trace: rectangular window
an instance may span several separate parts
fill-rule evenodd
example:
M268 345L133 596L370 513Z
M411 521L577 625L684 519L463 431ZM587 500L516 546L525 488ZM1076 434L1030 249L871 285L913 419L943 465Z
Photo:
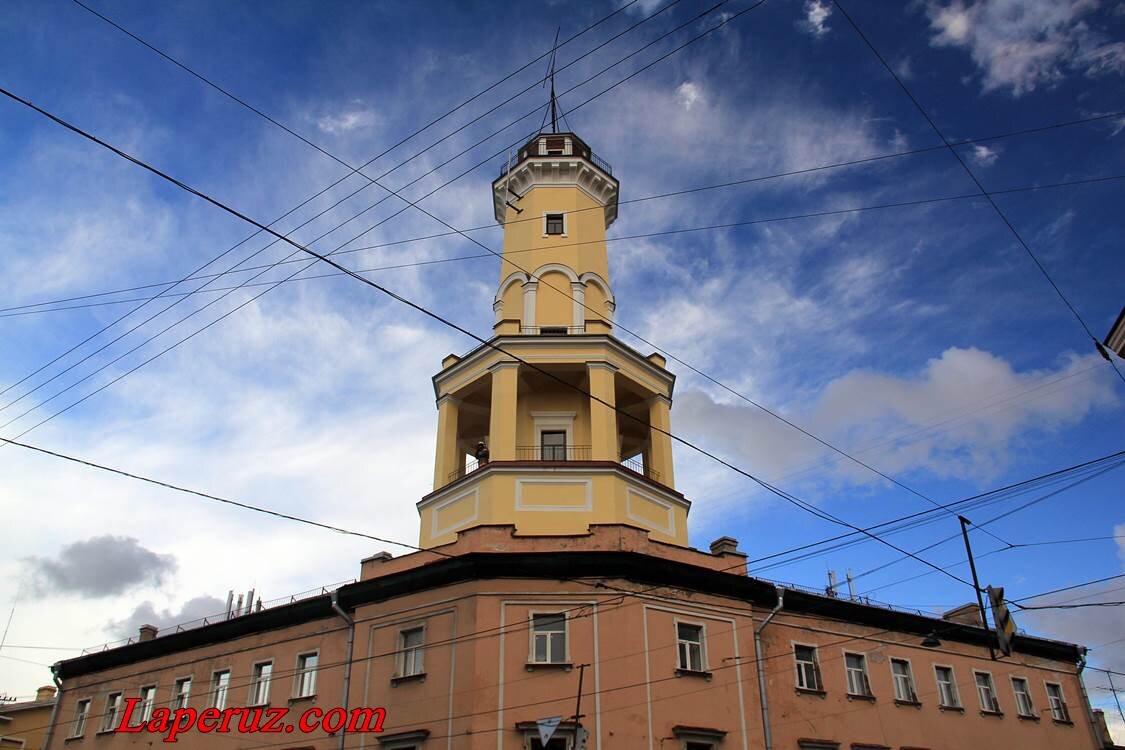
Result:
M566 663L566 621L565 614L535 614L532 619L532 662L537 663Z
M845 653L845 664L848 694L859 696L868 696L872 695L868 679L865 656L861 654Z
M984 672L975 672L975 681L982 712L1000 713L1000 707L997 699L992 677L990 673Z
M299 698L315 696L316 692L318 653L298 654L294 688L294 696Z
M88 718L91 702L88 698L77 702L75 712L75 714L71 736L74 737L79 737L83 735Z
M1017 708L1019 715L1026 717L1032 717L1036 716L1027 680L1023 678L1012 677L1011 679L1016 701Z
M952 667L934 666L938 690L940 705L949 708L959 708L960 705L953 671Z
M272 670L272 661L256 663L253 667L250 687L249 702L249 706L259 706L268 704L269 700L269 693Z
M119 726L123 704L123 694L120 692L109 693L106 699L105 709L101 726L99 731L109 731Z
M545 215L545 235L565 235L565 216L561 213L549 213Z
M700 672L704 671L703 646L703 626L677 623L677 633L679 669Z
M423 656L424 632L423 627L416 627L399 632L399 663L398 676L405 677L424 674Z
M227 704L227 695L230 683L230 670L221 670L213 673L211 683L212 706L221 710L226 708Z
M140 691L140 703L138 704L139 714L139 723L147 722L151 717L155 705L156 685L149 685L151 686L142 687Z
M541 446L542 460L566 460L567 456L566 435L566 431L545 431L541 433Z
M1050 683L1045 683L1049 703L1052 714L1052 718L1056 721L1065 722L1070 722L1069 713L1064 699L1062 690L1060 684Z
M819 691L823 690L815 647L796 645L794 650L797 674L797 687L801 689Z
M895 659L891 658L891 665L894 684L895 699L902 702L918 703L910 663L903 659Z
M173 695L172 710L187 708L189 703L192 681L192 677L184 677L176 680L173 687Z

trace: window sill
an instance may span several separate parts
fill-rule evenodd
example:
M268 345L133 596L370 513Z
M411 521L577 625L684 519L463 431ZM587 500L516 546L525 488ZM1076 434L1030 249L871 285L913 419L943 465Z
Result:
M826 697L826 691L822 689L817 689L797 687L795 689L796 693L800 694L811 695L822 697Z
M916 700L905 700L895 699L894 703L899 706L920 707L922 706L921 702Z
M270 704L268 701L263 703L248 704L243 708L250 709L264 709L269 708Z
M315 702L317 695L315 694L311 694L309 695L295 696L288 698L288 702L291 706L296 703L307 701L311 702Z
M1068 719L1061 719L1052 718L1052 722L1055 724L1060 725L1073 726L1073 722Z
M939 710L943 711L947 711L960 713L964 713L965 711L964 707L960 706L939 705Z
M982 716L1003 717L1003 712L1001 711L981 710L980 713Z
M402 683L417 682L421 683L425 682L427 676L425 672L416 673L416 674L392 677L390 681L392 687L396 687Z
M83 739L84 735L75 735L64 738L64 744Z
M867 694L855 694L847 693L847 700L857 700L871 702L875 702L877 698L873 695Z
M537 669L550 669L567 671L568 672L572 670L573 666L572 662L526 662L525 667L526 671L534 671Z
M676 668L675 673L676 677L689 677L702 678L710 682L712 678L712 674L710 671L702 670L693 670L681 668Z
M103 728L105 729L100 729L96 732L95 736L99 736L112 734L116 731L115 728Z
M1036 715L1030 715L1018 714L1017 717L1021 720L1038 722L1040 721L1040 717Z

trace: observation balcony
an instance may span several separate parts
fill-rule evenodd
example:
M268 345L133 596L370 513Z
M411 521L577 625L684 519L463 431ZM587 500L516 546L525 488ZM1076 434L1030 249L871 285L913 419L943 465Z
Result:
M643 462L638 456L617 462L591 461L591 446L552 446L516 446L516 461L493 462L468 459L464 466L448 474L446 485L453 483L484 468L489 465L520 466L529 468L572 467L579 465L616 465L622 467L635 474L657 483L661 483L661 474L656 469L644 466Z

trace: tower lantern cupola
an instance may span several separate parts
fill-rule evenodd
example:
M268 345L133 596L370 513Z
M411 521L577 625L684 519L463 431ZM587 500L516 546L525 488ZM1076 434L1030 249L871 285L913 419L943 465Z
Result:
M477 525L512 525L517 535L560 535L588 533L591 524L620 524L644 528L654 540L687 546L688 501L675 490L670 432L670 407L675 379L660 354L643 355L612 336L616 303L609 276L605 229L617 218L619 185L610 168L576 133L540 133L509 156L492 188L495 217L504 228L503 258L493 305L495 316L493 346L481 346L463 356L449 355L433 379L438 410L438 430L433 491L419 502L422 547L431 547L455 541L458 532Z

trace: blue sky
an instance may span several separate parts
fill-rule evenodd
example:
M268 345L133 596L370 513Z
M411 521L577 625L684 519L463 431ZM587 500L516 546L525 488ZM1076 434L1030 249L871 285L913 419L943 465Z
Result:
M942 503L1121 449L1124 388L985 200L978 198L609 243L612 282L623 327ZM429 378L445 353L471 349L472 342L343 277L287 283L26 436L27 441L198 488L408 542L417 540L416 500L429 489L435 419ZM586 105L586 99L745 6L737 0L694 22L711 4L682 0L558 74L569 124L615 167L623 200L935 145L937 137L839 14L821 2L771 0ZM558 26L564 39L621 6L607 2L260 4L97 2L95 8L345 161L360 164L547 49ZM372 546L135 485L8 447L0 450L4 526L0 602L15 607L8 644L77 647L125 636L138 618L174 622L209 613L229 589L257 588L270 598L353 577ZM75 4L61 1L7 4L0 20L1 84L263 221L272 221L349 170L201 83ZM11 102L0 102L0 306L5 308L177 279L252 234L243 224ZM847 7L951 141L1123 111L1125 12L1095 0L876 3L853 0ZM852 523L874 523L929 506L673 363L679 378L672 426L677 433ZM975 188L946 150L624 206L610 237L972 193ZM377 177L445 135L455 133L384 179L413 200L483 161L422 204L456 228L492 226L490 189L501 151L539 127L539 113L491 135L544 103L540 62L378 160L367 172ZM996 196L1000 206L1100 338L1122 307L1122 182ZM729 533L753 558L837 533L838 528L793 509L739 476L678 446L677 483L693 501L693 545ZM1125 173L1125 118L960 147L959 151L989 191ZM195 294L3 412L4 423L192 312L193 317L1 430L12 437L251 297ZM993 532L1014 543L1125 535L1119 472L1110 472L994 524ZM1122 572L1125 539L999 552L981 561L981 577L1017 597ZM10 385L134 307L138 302L0 316L0 382ZM476 259L374 273L371 277L479 333L489 332L497 261ZM856 587L881 600L935 611L970 600L968 589L938 574L886 587L925 568L907 561L861 579ZM1096 645L1124 636L1112 609L1043 614L1018 624L1045 635ZM871 542L762 574L820 588L829 569L863 571L896 557L892 550ZM348 253L344 262L361 269L480 253L457 236ZM640 0L559 50L560 67L667 5ZM437 222L408 209L343 249L445 231ZM295 233L306 243L383 197L371 186ZM393 196L314 245L331 251L403 206ZM207 270L276 261L290 252L255 236ZM44 668L6 658L0 690L23 696L48 679ZM364 184L354 176L278 225L287 231ZM5 404L118 335L105 335L4 395ZM958 530L949 517L892 539L912 550ZM96 586L74 572L100 563L147 571ZM4 656L46 663L74 652L4 648ZM1125 670L1125 647L1095 649L1092 664ZM925 553L940 565L957 565L964 552L954 541ZM691 23L586 84L569 89L680 24ZM169 304L158 299L114 328L121 333ZM466 122L528 86L530 91L461 131ZM498 250L499 227L473 233ZM979 521L1015 505L1013 500L972 516ZM1000 544L975 533L979 554ZM134 299L137 291L82 302Z

